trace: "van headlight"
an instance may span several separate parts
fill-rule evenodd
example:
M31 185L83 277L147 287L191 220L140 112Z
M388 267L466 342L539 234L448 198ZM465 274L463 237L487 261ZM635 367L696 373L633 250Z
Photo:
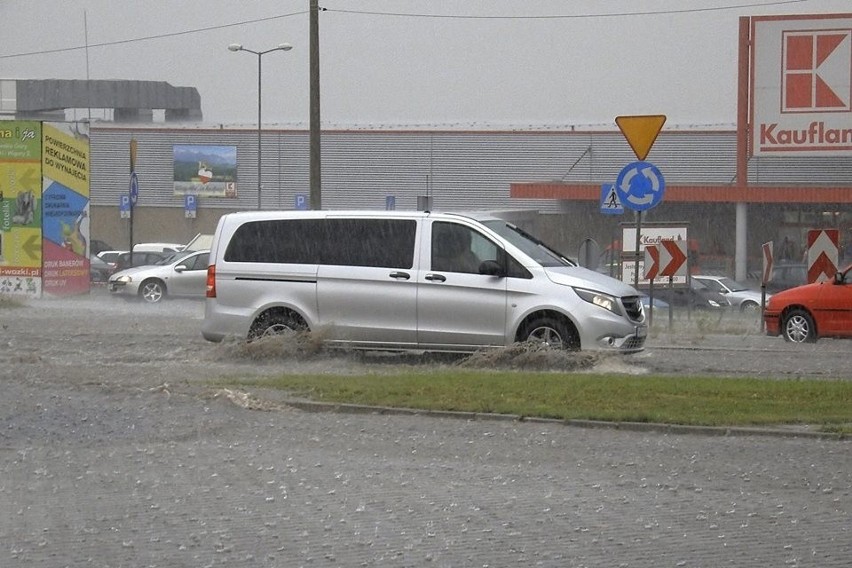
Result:
M622 315L622 313L616 298L613 296L596 291L579 288L573 288L579 297L588 302L618 315Z

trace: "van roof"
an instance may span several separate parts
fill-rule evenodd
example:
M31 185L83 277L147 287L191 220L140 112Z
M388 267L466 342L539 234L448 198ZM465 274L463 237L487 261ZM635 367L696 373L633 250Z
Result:
M309 210L305 211L283 210L265 210L261 211L245 211L229 213L224 216L239 220L247 218L255 220L272 219L308 219L350 217L414 218L439 217L445 218L450 217L463 217L476 220L502 218L500 214L487 211L471 211L467 212L453 211L381 210Z

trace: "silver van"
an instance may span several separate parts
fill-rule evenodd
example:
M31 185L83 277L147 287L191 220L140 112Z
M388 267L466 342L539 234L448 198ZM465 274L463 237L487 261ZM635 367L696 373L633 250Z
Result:
M648 329L638 291L620 281L579 266L510 222L495 217L438 212L364 211L255 211L228 214L221 217L212 242L202 334L206 340L219 341L231 337L251 340L267 334L301 330L316 332L328 343L368 349L467 352L530 340L568 349L642 351Z

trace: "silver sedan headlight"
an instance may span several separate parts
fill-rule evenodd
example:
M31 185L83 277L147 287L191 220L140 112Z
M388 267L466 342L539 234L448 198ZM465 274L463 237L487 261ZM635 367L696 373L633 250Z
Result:
M124 275L117 277L115 280L119 282L122 282L126 284L132 282L132 277L128 275Z
M579 288L573 288L579 297L588 302L618 315L622 315L620 307L616 298L613 296L597 291Z

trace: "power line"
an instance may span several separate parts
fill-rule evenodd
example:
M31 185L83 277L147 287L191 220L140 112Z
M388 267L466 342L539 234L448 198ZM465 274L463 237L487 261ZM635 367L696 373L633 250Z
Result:
M106 47L124 44L168 38L236 27L265 22L307 14L307 11L296 12L220 25L168 33L93 44L37 51L3 55L0 55L0 59L4 59L47 54L67 52L102 47Z
M715 7L674 9L675 10L659 10L631 12L577 14L523 15L474 15L440 14L408 13L373 11L350 10L329 8L322 11L350 14L398 17L429 18L452 19L485 20L543 20L629 17L653 15L666 15L709 12L748 8L773 6L802 3L810 0L776 0L769 2L756 2L733 4Z
M656 15L665 15L708 12L803 3L810 0L776 0L769 2L755 2L732 4L716 7L692 8L638 12L599 13L587 14L513 15L508 16L494 15L471 15L406 13L320 8L320 11L334 12L345 14L399 17L486 20L542 20L629 17ZM183 36L271 21L307 14L308 10L219 25L128 39L77 46L12 54L0 55L0 59L5 59L59 53L104 47Z

